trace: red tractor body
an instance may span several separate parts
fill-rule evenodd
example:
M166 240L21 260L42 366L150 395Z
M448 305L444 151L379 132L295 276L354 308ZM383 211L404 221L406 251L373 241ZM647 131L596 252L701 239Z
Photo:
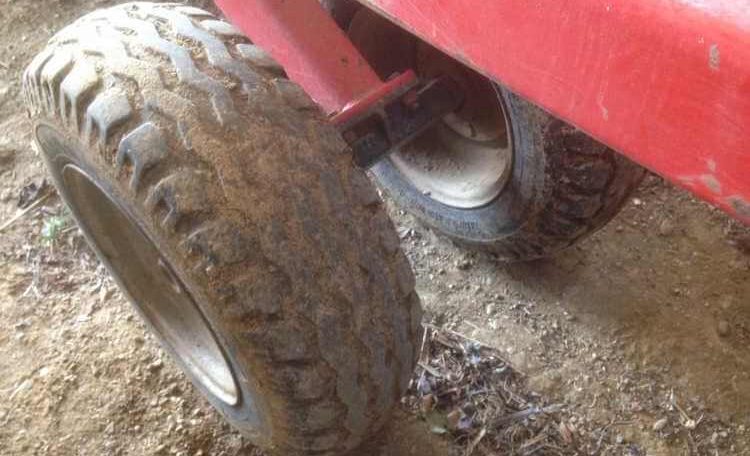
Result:
M433 0L417 1L366 0L362 3L452 57L528 99L637 162L716 205L746 223L750 223L750 19L750 11L743 2L727 0L708 2L685 0L622 0L561 2L552 0L475 2L466 0ZM298 83L336 122L351 117L351 111L362 112L410 78L408 74L395 82L382 82L317 0L220 0L216 2L238 27L282 64L292 80Z

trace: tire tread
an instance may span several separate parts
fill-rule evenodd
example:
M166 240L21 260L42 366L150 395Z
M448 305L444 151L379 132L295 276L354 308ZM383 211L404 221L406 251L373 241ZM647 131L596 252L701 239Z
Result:
M24 73L24 89L32 117L64 125L85 144L96 141L96 163L107 168L127 198L149 215L156 230L179 249L188 269L215 294L217 311L247 347L248 355L261 360L260 383L282 401L272 417L274 437L263 445L282 454L334 454L351 449L385 420L387 413L405 389L417 354L421 313L411 270L380 201L374 198L361 171L353 170L349 157L331 150L341 144L336 134L318 132L326 129L320 116L310 113L311 101L288 83L270 80L279 75L278 68L259 52L246 53L248 44L210 14L197 8L145 3L130 3L91 13L59 32ZM285 213L285 219L267 223L253 213L242 214L243 226L228 222L227 196L217 177L218 170L207 155L210 147L237 135L237 126L254 112L281 113L297 125L293 111L304 111L305 128L290 132L288 141L326 148L314 157L272 156L295 176L310 176L313 169L322 180L301 192L290 176L273 176L297 204ZM341 263L318 291L307 289L335 255L342 255ZM316 264L303 264L294 256L298 248L321 250L323 258ZM337 233L327 233L317 227L319 219L348 216ZM317 246L300 245L300 239L315 239Z

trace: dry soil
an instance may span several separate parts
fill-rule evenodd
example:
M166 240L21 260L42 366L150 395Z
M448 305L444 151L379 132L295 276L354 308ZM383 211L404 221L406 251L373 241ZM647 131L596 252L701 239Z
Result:
M415 271L429 324L451 329L493 347L523 375L524 393L563 406L560 430L582 454L669 455L750 455L750 232L719 212L655 177L648 178L622 213L602 231L551 260L509 265L457 248L394 207L389 208ZM260 453L221 420L162 352L87 247L59 200L53 195L0 233L0 455L110 455L251 455ZM38 197L33 190L46 179L42 163L33 148L20 90L20 73L53 32L85 12L114 3L106 0L1 0L0 13L0 225L18 213L19 200ZM436 436L415 412L404 406L381 439L381 455L462 454L464 447L451 436ZM543 448L536 452L554 454L556 449Z

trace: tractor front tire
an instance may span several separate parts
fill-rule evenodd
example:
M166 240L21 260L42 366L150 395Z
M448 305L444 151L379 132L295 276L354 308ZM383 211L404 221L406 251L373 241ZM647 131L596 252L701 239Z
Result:
M199 9L174 4L132 3L90 13L55 35L24 73L24 89L35 139L57 187L95 251L177 363L215 407L258 446L278 455L336 455L354 448L382 425L406 388L417 356L421 313L411 269L380 200L363 172L353 167L342 141L299 88L282 77L268 57L228 24Z

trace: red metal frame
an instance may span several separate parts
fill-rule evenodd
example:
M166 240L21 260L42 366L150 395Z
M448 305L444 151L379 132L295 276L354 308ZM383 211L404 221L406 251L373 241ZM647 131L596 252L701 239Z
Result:
M330 116L334 123L342 123L367 110L370 106L399 88L413 83L416 77L411 71L393 80L384 82L380 79L317 0L254 0L250 1L234 0L215 0L217 4L228 17L259 46L275 58L284 68L288 76L300 85Z
M429 43L534 102L638 162L717 205L746 223L750 223L750 9L743 1L726 0L537 0L533 2L510 0L476 2L472 0L358 0ZM284 65L292 79L301 84L328 113L337 112L368 94L380 83L353 47L317 4L317 0L221 0L216 2L238 26Z

